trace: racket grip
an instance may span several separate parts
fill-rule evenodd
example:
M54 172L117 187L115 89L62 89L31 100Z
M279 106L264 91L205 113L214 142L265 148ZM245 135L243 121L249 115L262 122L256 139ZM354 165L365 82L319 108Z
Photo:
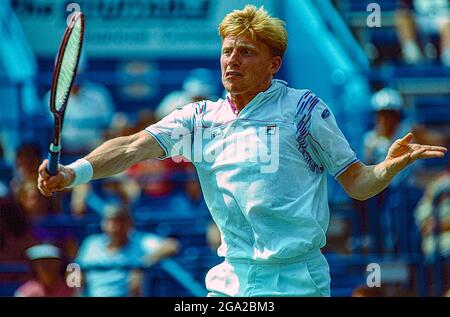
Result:
M58 172L59 161L60 157L60 153L59 149L54 149L57 148L52 145L54 144L52 144L48 153L48 159L49 163L48 164L48 173L52 176L56 175Z

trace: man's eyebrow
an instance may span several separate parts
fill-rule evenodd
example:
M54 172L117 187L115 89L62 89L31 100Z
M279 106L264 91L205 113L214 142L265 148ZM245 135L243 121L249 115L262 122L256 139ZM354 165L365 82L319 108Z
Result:
M236 48L241 49L247 49L256 50L257 48L255 46L247 44L239 44L235 45L233 44L229 44L231 45L226 45L221 49L228 49L236 47Z

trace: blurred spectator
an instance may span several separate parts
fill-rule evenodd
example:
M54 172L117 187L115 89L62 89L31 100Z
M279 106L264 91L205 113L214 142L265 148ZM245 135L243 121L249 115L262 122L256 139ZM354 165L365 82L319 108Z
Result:
M51 207L50 199L40 194L37 188L36 182L32 181L27 181L27 182L20 184L19 188L17 188L16 198L20 206L25 213L28 218L32 221L40 219L44 217L53 213Z
M132 220L127 207L112 206L105 211L102 223L102 233L89 236L82 242L76 261L84 269L85 296L119 297L138 296L142 295L142 284L143 274L139 268L151 265L166 257L173 255L178 252L178 242L170 238L166 239L153 234L137 232L132 230Z
M26 216L15 201L10 198L0 198L0 261L5 262L23 261L27 259L24 251L36 242L35 238L31 235L30 226Z
M48 198L40 194L37 188L37 171L41 157L40 149L36 144L30 143L26 143L19 146L16 156L16 166L11 184L15 199L20 207L26 218L33 224L32 232L33 236L40 241L45 241L53 243L62 249L66 255L71 257L75 256L78 243L76 241L75 237L70 228L51 226L39 226L39 221L44 220L46 216L56 215L61 212L60 199L60 195L56 194L52 198Z
M62 249L65 255L72 258L75 257L78 246L77 239L73 227L55 225L51 225L53 217L55 217L57 213L55 211L59 211L50 206L51 199L45 197L39 193L36 183L31 181L29 181L21 185L16 196L17 203L27 219L32 224L31 231L32 234L37 240L49 242ZM41 225L42 220L43 221L51 224L49 225Z
M450 67L450 4L448 0L401 0L401 8L396 15L396 23L404 60L407 64L416 64L422 61L424 54L418 39L418 34L428 39L424 46L426 55L433 58L437 55L436 50L429 40L429 38L436 35L440 35L440 58L443 65Z
M450 158L446 171L436 177L427 187L424 194L417 207L415 213L416 221L421 233L422 239L422 250L424 255L429 258L433 256L437 253L445 257L450 255Z
M37 191L37 171L41 157L41 152L38 145L31 143L25 143L20 145L16 153L16 166L11 184L12 191L18 203L29 219L32 220L40 218L51 213L58 208L58 199L53 200L43 196Z
M73 85L65 114L64 125L62 131L62 142L65 154L77 154L89 152L104 141L104 136L111 122L115 109L113 99L107 88L102 85L88 81L83 76L88 66L86 54L82 53L78 70L77 78ZM50 99L50 91L44 98L47 109Z
M376 112L375 127L364 135L364 162L367 164L377 164L381 162L385 159L391 144L396 140L404 137L411 130L411 126L406 121L402 121L403 99L401 95L397 90L390 88L384 88L372 95L372 104L373 108ZM403 170L391 183L390 188L395 187L399 185L409 173L410 168Z
M402 121L403 98L399 92L391 88L384 88L372 95L372 107L376 112L375 127L364 136L364 159L366 164L375 164L384 160L387 154L389 147L395 139L402 137L410 130Z
M131 123L129 117L126 113L122 112L116 112L113 116L110 126L107 132L106 133L106 138L108 139L129 135L133 133L134 133L135 129Z
M64 276L65 268L64 268L59 249L51 244L39 244L31 247L26 250L27 256L30 261L31 270L33 275L33 279L28 281L17 290L14 296L19 297L69 297L75 295L75 288L69 288L66 283Z
M403 118L404 102L403 98L397 90L390 88L383 88L372 95L372 105L376 113L375 128L364 135L364 159L366 164L376 164L384 160L388 152L389 147L395 140L403 137L409 132L413 132L414 136L418 143L425 143L435 145L445 142L445 137L436 132L428 130L422 126L415 124ZM402 177L397 176L391 184L391 186L401 181Z
M14 171L14 175L11 184L13 192L17 194L22 184L29 182L37 182L37 169L41 160L41 151L39 146L35 144L31 143L24 143L18 147L15 160L16 164Z
M202 68L198 68L191 71L189 75L183 83L182 90L172 92L163 98L156 110L156 118L159 120L166 116L178 107L194 102L205 100L217 100L218 88L217 83L217 79L211 70Z
M364 162L367 164L377 164L383 161L386 157L390 146L395 140L403 138L410 131L414 133L414 138L419 143L424 142L430 144L437 145L445 139L439 133L430 131L419 125L414 125L407 119L403 118L404 102L403 98L397 90L390 88L383 88L372 95L372 105L376 113L375 128L364 135ZM393 251L397 235L394 229L394 223L393 212L389 209L395 207L395 200L400 190L409 187L416 187L415 172L420 164L407 167L393 179L388 188L372 199L375 200L375 207L378 213L379 223L368 223L368 215L366 212L370 202L356 202L357 207L362 214L363 223L361 224L363 232L368 232L368 226L380 226L378 231L383 232L383 237L379 236L376 241L372 241L368 235L363 234L361 242L364 247L369 247L375 243L382 247L384 251Z

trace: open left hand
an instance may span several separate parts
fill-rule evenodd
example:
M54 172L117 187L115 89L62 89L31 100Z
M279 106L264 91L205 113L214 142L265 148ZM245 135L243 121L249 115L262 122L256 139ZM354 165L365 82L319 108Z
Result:
M444 157L447 150L445 147L428 145L414 144L410 143L414 137L412 133L409 133L401 139L397 140L389 149L388 154L385 160L386 167L386 171L391 175L395 175L407 166L411 164L415 161L419 159L436 158L440 158Z

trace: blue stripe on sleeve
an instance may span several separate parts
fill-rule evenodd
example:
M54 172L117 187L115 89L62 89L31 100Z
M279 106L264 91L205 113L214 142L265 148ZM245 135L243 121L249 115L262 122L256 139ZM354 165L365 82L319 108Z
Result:
M307 91L300 99L297 105L298 109L295 116L297 124L296 137L298 148L310 170L315 174L319 174L323 172L323 167L319 166L313 159L307 150L307 143L306 139L309 134L309 130L311 123L312 112L321 99L314 95L311 91ZM300 115L303 117L299 120ZM306 109L306 113L302 114L304 113Z

